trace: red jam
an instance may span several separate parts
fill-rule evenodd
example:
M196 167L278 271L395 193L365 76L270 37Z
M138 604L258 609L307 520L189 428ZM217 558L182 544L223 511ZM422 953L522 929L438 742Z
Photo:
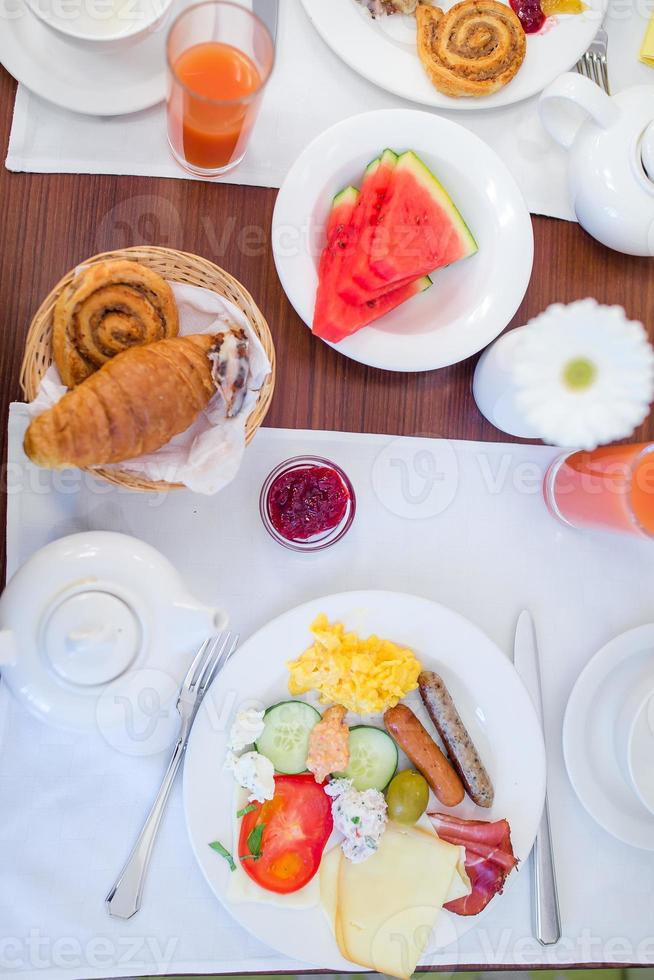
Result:
M546 20L546 17L541 8L539 0L510 0L510 6L518 17L525 33L530 34L537 33L543 26Z
M331 530L338 526L345 516L350 498L348 489L336 471L326 466L304 466L282 473L273 483L269 490L267 503L270 520L278 534L290 541L303 541Z

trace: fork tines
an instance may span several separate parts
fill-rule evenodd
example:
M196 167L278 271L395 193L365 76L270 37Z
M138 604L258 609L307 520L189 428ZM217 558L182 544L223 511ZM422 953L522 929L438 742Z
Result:
M235 650L238 639L236 634L226 631L216 636L207 639L202 645L183 683L182 690L195 697L201 699L210 685L218 670L229 658Z
M577 72L600 86L606 93L610 94L607 57L608 45L608 36L605 29L601 28L589 48L578 62L576 66Z

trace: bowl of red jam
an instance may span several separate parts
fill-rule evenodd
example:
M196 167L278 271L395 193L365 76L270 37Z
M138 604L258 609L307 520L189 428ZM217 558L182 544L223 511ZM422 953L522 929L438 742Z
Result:
M270 473L262 488L260 498L260 512L265 529L278 543L292 550L303 552L319 551L332 545L343 538L353 522L356 510L356 500L353 486L344 471L334 463L321 457L301 456L284 461Z

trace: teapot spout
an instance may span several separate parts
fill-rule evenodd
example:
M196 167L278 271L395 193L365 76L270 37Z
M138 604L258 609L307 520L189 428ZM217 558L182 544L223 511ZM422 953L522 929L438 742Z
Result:
M189 644L198 643L210 636L220 632L228 626L228 615L221 610L198 603L192 596L185 596L173 602L169 618L174 637Z
M0 667L7 666L11 666L15 664L17 660L17 653L16 638L14 632L8 629L0 630Z

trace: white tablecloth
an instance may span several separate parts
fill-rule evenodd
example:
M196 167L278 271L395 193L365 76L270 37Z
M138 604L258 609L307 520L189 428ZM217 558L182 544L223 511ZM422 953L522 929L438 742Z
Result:
M614 634L651 620L654 553L649 542L572 532L548 515L539 488L553 449L285 430L261 430L247 453L239 478L216 498L201 498L182 491L163 496L136 495L103 485L82 474L52 474L34 469L22 455L25 409L11 407L8 476L8 564L10 573L40 546L63 535L84 529L108 529L134 534L156 546L177 565L198 598L228 608L233 626L245 638L273 616L308 599L349 589L392 589L431 597L469 617L509 653L518 612L527 606L534 612L542 653L550 798L564 937L557 946L545 950L532 937L530 918L530 862L524 863L508 893L496 900L479 926L437 957L438 965L498 964L563 966L574 962L654 963L654 920L651 903L654 855L622 845L599 828L580 806L565 774L561 745L562 716L571 687L589 657ZM142 910L129 922L111 920L102 902L135 837L161 778L166 754L127 756L110 748L100 736L78 737L47 728L28 716L0 684L0 969L10 978L44 977L54 980L119 976L302 969L258 943L237 927L210 892L192 856L183 821L180 786L176 786L154 855ZM258 493L266 475L279 460L304 452L317 452L340 463L352 478L358 499L356 523L341 544L313 557L285 551L268 537L258 517Z
M346 117L368 110L408 106L408 102L383 92L351 71L322 41L308 21L299 0L281 0L277 63L245 162L224 180L242 185L280 186L288 169L305 146L326 128ZM6 165L12 171L124 174L180 178L188 176L171 158L166 139L163 106L127 117L96 119L56 108L19 86ZM512 107L486 112L447 112L439 113L470 128L495 149L514 173L532 213L574 220L565 181L566 157L542 129L534 98ZM654 82L654 71L638 62L638 52L654 0L609 0L610 10L606 21L610 36L609 70L615 91L630 84Z

